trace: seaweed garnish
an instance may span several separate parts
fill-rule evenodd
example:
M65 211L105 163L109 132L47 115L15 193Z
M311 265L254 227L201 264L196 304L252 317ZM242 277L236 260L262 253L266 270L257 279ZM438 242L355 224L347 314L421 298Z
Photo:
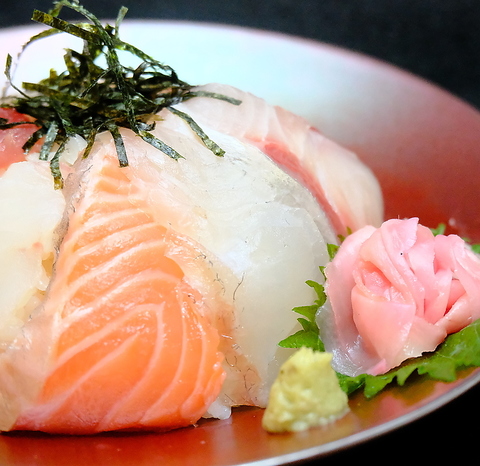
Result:
M34 121L10 123L0 118L0 129L7 129L20 124L33 124L39 127L22 147L27 153L39 139L44 138L39 158L47 160L54 149L54 154L50 161L52 174L57 188L62 188L63 182L58 165L60 154L69 138L80 134L87 142L83 157L88 157L97 133L109 131L114 140L120 167L128 166L128 158L120 131L122 127L131 129L146 142L173 159L182 158L181 154L151 133L157 122L153 116L165 107L183 119L215 155L223 157L224 151L212 141L190 116L174 108L174 105L191 98L200 96L220 99L236 105L242 102L224 95L194 90L193 86L179 79L174 69L156 60L136 47L121 40L119 36L120 26L127 12L127 7L120 8L114 25L103 25L99 19L76 0L59 0L48 13L34 10L32 20L45 25L50 28L32 37L24 46L22 51L35 41L59 33L68 33L83 40L82 52L67 49L64 55L65 71L58 73L53 69L49 76L37 83L23 82L21 90L12 83L12 56L7 56L5 74L9 83L20 95L2 104L1 106L15 108L20 113L33 117ZM58 17L64 7L69 8L80 14L87 22L70 23ZM141 62L136 68L124 65L120 61L118 51L125 51L135 56ZM98 64L99 57L105 61L106 68Z

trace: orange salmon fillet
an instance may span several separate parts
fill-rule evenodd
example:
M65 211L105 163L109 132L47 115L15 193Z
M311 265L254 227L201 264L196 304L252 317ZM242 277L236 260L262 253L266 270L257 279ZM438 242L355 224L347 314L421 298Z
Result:
M119 168L115 153L107 153L101 157L97 155L84 180L80 199L76 200L68 221L67 232L61 245L53 276L41 314L53 316L55 341L49 350L45 379L31 404L22 409L13 427L17 430L38 430L55 433L85 434L122 429L172 429L196 423L219 394L225 376L221 365L224 356L218 351L219 337L217 331L210 322L200 293L186 283L182 269L168 254L169 243L174 239L177 255L179 246L189 255L189 244L155 221L141 189L131 181L130 167Z

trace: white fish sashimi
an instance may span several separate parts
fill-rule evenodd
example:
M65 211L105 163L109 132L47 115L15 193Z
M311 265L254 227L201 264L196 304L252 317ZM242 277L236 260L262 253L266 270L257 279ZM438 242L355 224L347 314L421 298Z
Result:
M31 311L41 299L48 284L49 274L54 253L54 232L62 217L65 205L65 201L62 193L54 189L48 163L38 161L34 162L25 161L12 164L0 178L0 318L2 322L0 329L0 349L12 341Z
M167 227L192 241L199 249L199 257L180 264L195 287L208 299L223 336L221 347L225 354L225 368L228 374L223 391L210 413L218 417L228 417L231 406L243 404L266 406L269 388L281 365L290 352L278 347L278 342L296 330L297 323L292 308L300 303L311 303L315 297L312 290L304 284L307 279L322 280L319 265L324 265L328 259L326 244L337 240L324 213L308 190L284 172L255 146L206 127L202 127L226 152L224 157L216 157L181 118L165 111L160 114L163 120L155 129L155 135L178 151L186 159L172 160L127 130L122 131L130 166L138 174L134 182L147 184L150 203L157 217ZM203 271L206 262L213 272L206 278ZM100 137L100 144L112 144L109 136ZM202 267L197 267L195 261L202 261Z
M176 107L191 115L200 125L207 125L212 128L253 143L291 175L307 186L316 197L338 233L345 234L347 229L356 230L366 225L380 226L383 219L383 199L380 186L372 171L358 159L355 154L330 140L313 127L303 118L280 107L269 105L265 100L231 86L219 84L209 84L194 89L194 91L216 93L240 100L241 105L234 105L223 100L207 97L198 97L185 101Z

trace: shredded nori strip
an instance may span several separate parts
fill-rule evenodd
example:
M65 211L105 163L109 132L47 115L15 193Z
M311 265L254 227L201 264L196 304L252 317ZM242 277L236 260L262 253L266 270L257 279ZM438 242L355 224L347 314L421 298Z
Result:
M48 13L34 10L32 20L51 27L34 36L24 45L22 51L29 45L39 39L63 32L79 37L84 43L82 52L67 49L64 58L66 70L60 73L52 70L49 77L37 83L22 82L23 91L12 84L12 56L7 56L5 74L10 84L20 95L1 106L14 108L19 112L33 117L35 121L12 123L0 118L0 130L11 128L20 124L34 124L39 127L22 147L27 153L39 139L45 138L40 151L40 159L47 160L54 148L58 148L50 162L56 188L62 188L63 182L59 167L59 157L70 137L78 134L88 142L83 157L88 156L97 134L108 130L113 138L121 168L128 165L128 158L119 128L123 127L131 129L145 141L175 160L183 157L178 152L152 134L155 124L154 115L164 108L182 118L215 155L223 157L224 151L212 141L190 116L174 108L175 104L194 97L209 97L224 100L237 106L241 101L220 94L192 90L193 86L181 80L170 66L161 63L134 46L119 39L119 27L127 12L127 8L121 7L114 26L104 25L76 0L59 0ZM87 22L70 23L58 17L63 7L70 8L85 18ZM123 65L118 56L118 50L132 54L142 62L135 68ZM96 63L99 57L103 57L107 64L106 69Z

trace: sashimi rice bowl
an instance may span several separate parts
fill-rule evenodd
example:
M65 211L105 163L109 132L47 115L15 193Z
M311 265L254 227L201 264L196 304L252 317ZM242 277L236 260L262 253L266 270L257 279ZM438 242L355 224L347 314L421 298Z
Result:
M297 431L336 423L349 412L349 396L362 390L369 399L391 384L406 384L414 374L446 381L456 380L457 371L480 365L480 259L478 245L449 217L424 226L421 214L391 215L391 184L368 158L333 140L301 116L236 87L219 83L189 85L169 66L121 39L121 23L127 9L121 9L114 25L106 25L75 1L57 1L48 13L35 11L32 18L48 27L24 46L26 50L44 38L61 33L80 38L81 48L64 50L64 69L55 69L40 82L15 83L15 66L22 57L7 56L5 92L0 106L0 431L30 431L77 435L116 431L167 431L196 424L202 418L228 419L238 406L264 407L263 426L270 433ZM63 7L80 14L81 22L69 23L60 18Z

